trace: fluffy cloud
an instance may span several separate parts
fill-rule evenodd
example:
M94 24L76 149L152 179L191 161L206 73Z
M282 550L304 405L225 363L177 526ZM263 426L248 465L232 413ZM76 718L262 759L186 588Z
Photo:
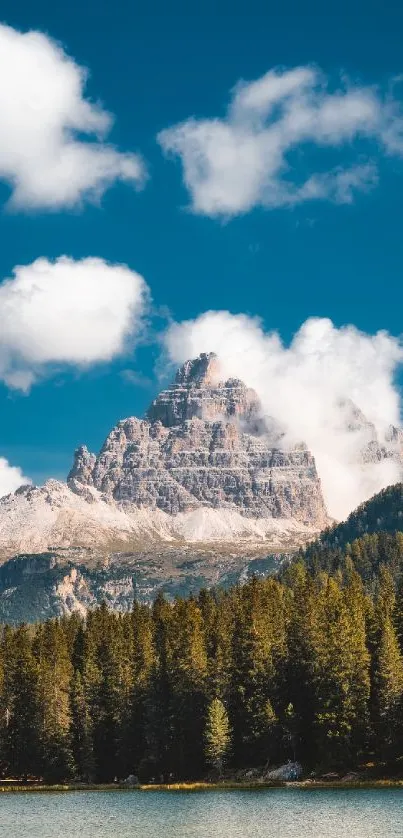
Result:
M31 483L30 479L24 476L20 468L11 466L5 458L0 457L0 497L1 497L15 491L19 486Z
M0 317L2 325L0 336L0 378L9 386L26 391L38 377L46 373L50 365L58 366L71 365L84 368L96 363L108 361L123 353L132 346L142 329L142 318L147 307L148 289L142 277L125 266L109 264L99 258L87 258L77 262L63 255L53 263L42 257L30 265L15 267L13 277L0 284Z
M220 359L223 377L238 376L258 392L265 412L279 422L286 432L286 445L305 440L315 457L329 511L336 518L343 518L358 504L386 485L401 479L401 469L392 458L379 462L362 464L362 450L371 440L374 426L379 439L387 446L389 425L400 425L399 395L393 381L394 372L403 359L403 349L397 340L383 331L370 336L349 325L338 330L329 319L309 319L301 327L288 347L284 346L277 333L265 333L259 320L222 311L205 313L195 320L172 325L166 335L166 346L170 357L176 364L204 352L214 351Z
M211 216L232 216L245 212L258 205L273 207L292 206L312 199L326 199L341 203L351 203L355 191L371 189L377 179L377 171L373 162L361 162L360 157L345 165L319 171L306 171L305 156L295 157L296 152L315 149L315 161L320 149L337 150L344 146L350 159L353 141L365 141L371 150L381 147L386 153L403 156L403 118L399 102L390 94L384 96L375 88L349 85L345 80L339 89L332 91L320 71L314 67L300 67L290 70L274 69L256 81L249 83L241 82L235 88L225 119L191 119L162 131L158 139L164 151L179 156L183 165L185 184L190 194L194 212Z
M61 46L42 33L34 31L23 34L6 25L0 25L0 178L12 186L11 206L15 207L53 209L73 206L88 197L99 198L109 186L119 179L140 185L145 177L144 165L138 155L130 153L122 153L102 141L111 129L112 117L100 106L84 97L87 72L66 55ZM93 141L82 141L83 134L93 137Z

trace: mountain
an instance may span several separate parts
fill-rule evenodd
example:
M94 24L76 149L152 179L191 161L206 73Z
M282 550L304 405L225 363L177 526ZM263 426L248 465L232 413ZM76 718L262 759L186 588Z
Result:
M254 546L263 550L283 548L305 542L328 522L320 484L312 455L302 443L288 450L281 445L282 431L263 416L256 394L236 379L220 382L216 357L203 355L194 361L187 362L178 372L174 383L153 402L143 420L133 417L119 421L108 436L98 456L91 453L83 446L78 449L66 484L51 479L42 487L23 486L17 492L0 500L0 558L4 561L17 553L40 552L56 548L91 548L101 555L175 545L180 548L187 543L230 545L240 553Z
M299 555L308 565L312 571L317 572L322 570L331 573L347 569L349 560L366 583L370 586L375 585L379 575L381 566L387 566L396 582L400 580L403 570L403 484L399 483L383 490L353 511L346 521L325 530L318 539L308 545Z
M68 477L68 485L75 493L88 500L92 499L91 491L95 488L105 502L118 504L119 508L129 510L133 508L160 510L172 516L200 509L238 512L246 519L295 521L305 527L320 529L328 520L313 457L303 444L286 451L281 444L281 430L265 422L256 394L237 379L220 381L217 359L213 356L203 355L194 361L189 361L178 371L174 384L160 394L150 407L144 419L130 418L122 421L110 432L98 457L81 448L76 452L74 465ZM203 527L208 528L208 521L218 516L203 515Z
M31 618L87 607L105 597L116 608L129 608L135 592L141 599L148 599L162 587L171 593L185 593L202 585L225 584L248 575L248 567L273 569L277 555L291 553L310 539L329 521L313 456L302 443L288 449L282 444L283 430L264 414L256 394L237 379L221 380L216 356L202 355L179 368L174 382L153 401L143 419L132 417L122 420L112 429L97 457L84 446L78 449L66 484L51 479L42 487L23 486L12 495L0 499L0 560L5 562L0 574L0 616L27 615Z
M162 588L172 595L247 578L252 572L265 573L275 570L281 558L293 554L330 524L314 459L304 443L286 446L284 430L264 414L256 393L238 379L222 380L216 356L204 354L180 367L173 383L154 400L142 420L131 416L114 426L97 456L82 445L76 452L67 483L49 480L42 487L24 486L0 501L0 619L35 619L87 608L105 598L113 608L128 610L135 596L148 601ZM390 448L379 445L374 429L351 403L343 405L343 420L363 441L361 464L399 455L400 431L392 429Z
M328 547L342 547L358 538L378 532L385 532L392 533L403 531L403 483L398 483L384 489L359 506L351 513L345 521L324 530L316 543Z

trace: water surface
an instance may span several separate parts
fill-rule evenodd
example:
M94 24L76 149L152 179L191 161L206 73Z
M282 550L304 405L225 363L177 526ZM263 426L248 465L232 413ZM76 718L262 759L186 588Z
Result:
M403 838L403 789L347 790L307 790L287 788L257 791L159 792L136 792L9 793L0 795L0 838Z

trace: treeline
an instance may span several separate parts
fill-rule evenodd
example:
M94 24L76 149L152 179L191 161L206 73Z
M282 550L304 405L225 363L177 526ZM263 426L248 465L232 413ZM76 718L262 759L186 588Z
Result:
M395 533L403 529L403 483L398 483L387 487L359 506L352 512L346 520L323 531L316 543L325 547L342 547L358 538L375 533Z
M375 592L378 582L380 569L383 567L388 568L394 582L397 583L403 574L403 532L390 533L381 531L365 535L341 546L333 540L329 542L319 540L309 545L305 549L300 551L299 560L304 560L312 573L317 574L322 571L332 574L340 572L344 575L351 562L364 582L367 590Z
M136 603L131 614L115 614L102 605L84 620L76 615L35 626L3 627L0 651L0 769L3 777L41 777L50 782L72 779L104 783L136 774L141 781L200 778L211 774L298 759L306 770L348 770L365 761L396 761L403 753L403 586L396 589L390 572L381 566L377 590L368 594L350 559L345 562L342 571L313 573L301 562L289 566L282 579L255 580L226 592L201 592L198 596L169 603L160 595L151 608Z

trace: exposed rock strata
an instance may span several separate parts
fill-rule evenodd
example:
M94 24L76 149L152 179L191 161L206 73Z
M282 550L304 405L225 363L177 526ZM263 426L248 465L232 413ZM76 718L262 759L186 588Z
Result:
M40 488L27 486L0 500L0 562L21 553L40 553L54 549L81 550L81 562L87 563L87 550L100 557L107 557L116 552L165 551L175 547L180 555L188 545L215 545L219 553L221 545L231 545L241 555L253 548L262 551L287 549L303 544L317 533L314 527L307 527L293 519L247 518L234 509L215 509L202 506L173 516L159 509L139 508L133 505L118 505L114 501L106 502L95 488L87 488L91 501L71 491L65 484L52 480Z
M131 418L123 420L111 431L98 457L94 457L85 447L79 448L67 482L74 492L90 500L89 491L94 487L107 502L114 502L125 509L131 506L161 510L172 516L202 507L236 510L245 517L258 518L292 519L306 526L321 528L327 521L321 489L313 457L302 443L288 451L281 445L281 430L263 416L256 394L237 379L219 382L216 357L203 355L194 361L186 363L178 372L174 384L160 394L150 407L144 419Z

